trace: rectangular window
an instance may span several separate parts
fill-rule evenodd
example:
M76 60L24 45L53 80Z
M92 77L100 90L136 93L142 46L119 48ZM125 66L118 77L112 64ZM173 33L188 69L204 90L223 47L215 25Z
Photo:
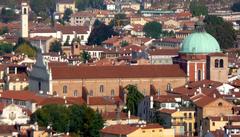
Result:
M113 88L111 91L111 96L114 96L115 94Z

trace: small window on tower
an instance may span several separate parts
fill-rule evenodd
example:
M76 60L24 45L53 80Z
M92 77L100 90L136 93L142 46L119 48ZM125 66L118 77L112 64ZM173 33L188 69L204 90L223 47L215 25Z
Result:
M219 66L219 60L217 59L215 59L215 68L218 68Z
M223 68L224 67L224 63L223 59L220 59L220 68Z
M27 10L28 9L24 8L24 13L22 14L27 14Z

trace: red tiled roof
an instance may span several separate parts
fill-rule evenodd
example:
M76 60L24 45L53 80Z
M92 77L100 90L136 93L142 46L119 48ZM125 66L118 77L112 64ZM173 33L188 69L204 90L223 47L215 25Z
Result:
M1 95L0 98L12 99L16 100L29 101L40 102L44 99L44 97L36 95L34 92L28 91L3 91L5 92L1 92L0 95Z
M163 109L159 110L159 112L164 113L171 114L176 112L178 110L172 109Z
M179 49L158 49L150 51L149 52L149 53L151 56L156 55L174 55L174 56L178 55L178 53Z
M105 128L101 130L102 133L106 133L110 134L121 135L119 134L123 135L127 135L137 130L139 128L137 127L136 127L128 125L122 125L118 124L116 125L112 125Z
M220 98L213 98L206 96L203 97L193 103L195 104L199 107L203 107L218 99Z
M14 125L0 125L0 133L2 134L7 133L18 132Z
M85 102L82 97L68 97L65 99L58 97L49 97L44 99L39 103L38 104L38 105L42 105L41 106L49 104L76 104L81 105L85 103Z
M146 125L141 128L143 129L149 129L160 128L164 128L160 125L155 123L149 123L151 124L146 124Z
M182 69L177 65L173 64L175 65L148 65L128 66L64 66L56 67L52 66L52 75L53 79L72 79L93 78L138 78L167 77L185 77L186 75Z
M89 104L87 105L116 105L117 102L122 100L118 97L89 97Z
M28 77L26 73L20 73L16 74L10 74L6 75L9 76L9 82L28 82Z

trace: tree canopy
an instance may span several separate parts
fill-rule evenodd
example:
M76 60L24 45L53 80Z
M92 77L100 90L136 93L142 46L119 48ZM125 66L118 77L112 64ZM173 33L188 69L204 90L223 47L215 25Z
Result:
M2 8L0 16L0 21L4 23L6 23L17 20L18 16L17 15L14 11L15 10L10 9Z
M80 56L82 61L83 61L84 64L88 62L91 58L90 54L84 50L81 54Z
M46 18L50 16L53 16L53 14L56 9L55 10L56 6L56 0L30 0L30 4L31 8L34 12L35 14L44 18Z
M8 27L2 27L0 30L0 35L4 35L4 34L9 32L9 31Z
M162 26L159 22L153 21L154 22L149 22L144 25L143 31L144 31L146 36L149 37L154 38L156 39L161 37L162 31Z
M231 8L232 11L236 12L240 12L240 2L237 2L233 4Z
M117 35L118 34L114 31L113 26L114 25L106 25L103 23L97 20L96 20L93 26L93 29L88 39L88 44L91 45L101 45L102 42L107 39L111 37L112 36Z
M51 43L50 47L49 52L62 52L62 47L61 49L62 45L61 42L57 41L53 41L55 42Z
M6 53L11 53L13 50L13 45L8 43L0 43L0 55L2 55Z
M53 129L54 130L58 132L70 132L70 134L74 134L82 136L91 137L100 137L99 132L103 127L104 122L100 114L92 109L88 107L85 105L80 106L78 105L72 105L68 107L67 107L63 105L46 105L39 109L35 112L32 114L31 119L32 123L37 121L40 126L42 126L46 127L49 125L51 125Z
M190 3L190 4L189 8L191 13L192 13L193 16L207 15L208 13L208 8L202 3L198 1L194 0Z
M30 57L35 57L37 52L36 49L37 48L35 48L31 45L28 43L23 43L19 45L18 45L15 50L16 53L21 53L22 55L22 53L29 56Z
M144 97L144 96L137 88L137 86L133 85L129 85L124 88L128 91L127 97L127 101L126 105L128 110L130 110L131 114L136 115L137 115L138 111L138 105L140 102Z
M67 8L64 12L63 21L65 21L69 22L70 20L71 15L73 12L71 9Z
M84 10L88 8L103 9L105 9L104 2L104 0L76 0L76 6L79 11Z
M232 24L228 22L226 22L220 17L215 16L211 15L207 15L209 16L206 16L204 21L206 25L205 29L206 29L207 32L216 38L219 43L221 48L224 49L232 48L234 47L234 43L236 39L236 35L234 30Z
M127 14L119 13L121 14L117 14L115 15L113 20L114 26L124 26L130 23L129 17L128 19L126 15Z

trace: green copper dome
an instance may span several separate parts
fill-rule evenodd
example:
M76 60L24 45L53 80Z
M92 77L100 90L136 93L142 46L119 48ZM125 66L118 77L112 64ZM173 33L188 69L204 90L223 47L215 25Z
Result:
M191 34L184 39L182 47L180 51L180 53L198 54L206 54L218 52L221 52L220 47L216 39L205 31L203 27L203 24L196 24L196 31Z

